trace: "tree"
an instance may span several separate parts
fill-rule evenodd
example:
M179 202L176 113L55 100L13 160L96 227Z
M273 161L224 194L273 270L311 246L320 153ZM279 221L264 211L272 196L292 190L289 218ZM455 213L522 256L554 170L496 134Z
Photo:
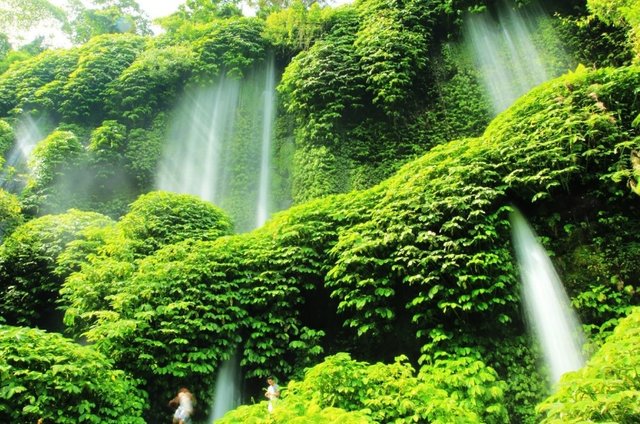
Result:
M58 292L66 274L55 274L57 256L64 250L67 243L80 237L80 233L87 227L108 225L111 219L97 213L72 210L62 215L49 215L29 221L14 230L4 241L0 248L0 290L2 294L0 302L0 311L7 323L14 325L51 325L46 320L54 311Z
M71 36L72 41L78 44L84 43L93 37L103 34L116 33L133 33L141 35L147 35L151 34L148 20L140 8L139 4L134 0L94 0L94 3L100 8L86 8L80 3L75 3L75 18L65 27Z
M66 22L67 16L63 8L54 5L51 1L45 0L0 0L0 32L5 32L9 30L26 30L43 21L52 20L62 23Z
M83 191L78 183L86 181L86 178L82 178L80 172L84 169L83 165L86 155L84 148L73 132L57 130L51 133L34 148L29 164L31 172L29 179L21 195L26 209L33 215L41 215L52 211L58 213L71 207L80 200ZM75 189L70 189L72 184Z
M0 392L0 421L7 423L35 422L70 424L82 422L145 424L141 416L145 406L146 394L136 387L136 382L120 370L114 369L110 360L90 347L80 345L59 335L35 329L21 328L0 325L0 378L2 385Z
M606 23L619 27L627 27L629 38L633 44L636 56L635 59L636 63L640 61L640 3L634 0L588 0L587 5L592 14L596 16Z

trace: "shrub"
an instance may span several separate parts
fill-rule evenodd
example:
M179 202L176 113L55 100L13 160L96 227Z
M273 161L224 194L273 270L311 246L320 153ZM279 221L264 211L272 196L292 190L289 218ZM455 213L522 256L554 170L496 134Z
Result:
M586 366L577 371L565 374L558 384L557 391L540 404L537 409L541 424L596 422L614 422L624 424L636 423L640 418L640 382L638 378L638 370L640 366L640 309L635 308L631 314L622 320L613 333L602 347L589 361Z
M69 242L78 238L86 227L107 225L111 220L101 214L71 210L62 215L49 215L29 221L14 230L4 241L0 248L0 311L7 323L32 326L46 324L47 319L54 309L58 294L65 276L55 273L57 257Z
M0 329L0 379L2 383L0 390L0 422L32 423L41 422L47 423L72 424L81 422L145 424L141 417L146 399L146 394L136 388L135 382L123 372L115 369L107 358L89 347L81 346L57 334L44 332L40 330L6 326L2 325Z

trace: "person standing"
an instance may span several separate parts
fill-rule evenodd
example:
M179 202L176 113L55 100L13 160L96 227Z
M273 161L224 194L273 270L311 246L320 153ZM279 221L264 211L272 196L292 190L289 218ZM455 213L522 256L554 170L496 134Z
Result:
M175 398L168 403L173 406L177 406L176 410L173 417L173 424L191 424L191 416L193 413L193 409L194 397L188 389L183 387L179 391Z
M265 393L265 397L269 400L268 405L268 409L269 413L272 413L277 400L280 396L280 392L279 387L276 383L274 376L270 376L267 380L268 385L269 385Z

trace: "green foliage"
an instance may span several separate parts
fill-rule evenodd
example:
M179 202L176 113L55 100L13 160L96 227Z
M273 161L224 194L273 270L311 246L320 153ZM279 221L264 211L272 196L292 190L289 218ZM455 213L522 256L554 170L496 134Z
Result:
M61 94L54 92L60 90L60 85L68 76L77 65L79 52L76 48L68 50L49 50L13 65L0 77L0 115L19 114L22 110L37 109L54 110L60 103L53 100ZM52 92L52 98L42 95L47 92Z
M344 352L326 358L323 362L306 371L304 381L291 381L283 392L282 400L275 404L272 420L277 423L294 422L336 422L340 418L357 423L424 422L443 423L450 422L471 423L508 422L502 403L502 382L497 381L495 373L480 362L465 358L448 361L440 361L432 368L423 368L418 375L404 357L398 357L393 364L357 362ZM237 422L240 417L253 419L257 422L264 422L266 407L264 403L239 409L226 415L220 422ZM465 376L471 384L471 388L461 391L463 381L452 384L446 382L447 378L454 374L462 363L473 366L465 370Z
M22 200L25 207L31 214L36 215L51 212L59 213L71 207L76 206L79 201L78 196L81 192L76 185L76 190L69 189L68 183L75 180L77 174L86 160L84 147L72 132L59 130L52 133L39 143L33 150L29 163L31 174L22 195Z
M87 147L87 166L92 170L91 185L89 196L96 199L96 203L106 203L110 201L116 203L119 199L123 199L122 203L128 203L134 196L131 192L128 176L122 171L126 165L125 152L128 140L126 127L114 120L105 120L102 125L91 132L89 143ZM125 207L115 205L115 210L124 210Z
M104 34L131 33L143 35L149 35L151 32L146 17L143 15L137 2L133 0L97 0L94 4L103 6L100 8L90 8L80 7L73 21L69 22L65 29L70 33L72 41L78 44L86 43L93 37Z
M23 217L21 214L21 206L16 196L0 188L0 243L17 227L23 222Z
M486 352L485 361L491 365L506 384L504 391L504 405L508 410L510 421L525 424L537 424L535 409L536 405L549 395L549 387L548 382L541 373L539 369L541 367L540 360L542 353L534 347L536 343L524 334L503 339L495 348Z
M361 67L361 71L366 77L366 89L371 94L371 103L381 109L385 115L397 118L402 117L414 102L413 96L422 92L415 86L417 75L426 70L428 39L424 27L420 25L424 8L417 7L414 3L390 2L379 0L367 0L360 3L358 10L361 20L360 27L353 45Z
M238 17L242 16L242 12L239 7L239 0L188 0L179 6L178 11L167 17L159 19L159 23L170 33L189 32L196 26L222 20L226 18Z
M7 323L14 325L44 325L48 317L54 309L59 290L66 274L54 274L57 258L69 242L78 238L85 228L106 225L111 221L105 216L96 213L72 210L62 215L49 215L29 221L15 229L0 245L0 287L2 294L0 304L0 312Z
M109 86L123 71L129 67L143 48L145 41L142 37L126 34L117 35L104 35L93 38L81 48L77 68L70 74L67 82L61 87L63 100L60 106L63 117L71 122L84 123L93 123L100 122L104 117L105 112L104 108L109 94Z
M294 166L296 170L296 177L293 181L292 188L292 194L293 200L297 203L302 203L309 200L331 194L335 194L348 191L346 186L347 182L344 177L344 160L334 156L328 148L324 146L316 147L308 146L304 146L294 152ZM323 178L318 178L318 175L323 175Z
M109 108L114 115L124 118L129 125L139 127L147 125L159 110L164 110L174 103L181 90L181 86L191 73L194 63L193 52L190 48L183 46L169 46L167 47L148 48L125 70L118 77L110 86L107 92L108 96Z
M260 35L264 27L263 21L255 18L235 18L222 21L215 21L209 24L206 33L194 43L193 48L195 56L193 71L197 82L203 83L212 82L217 75L226 74L233 76L242 77L247 69L257 60L263 60L265 55L265 44Z
M135 387L135 382L121 371L114 369L109 360L89 347L83 347L59 335L34 329L12 327L2 325L0 329L0 376L2 383L0 390L0 420L7 423L14 422L77 423L81 422L141 424L145 422L141 417L145 404L146 395Z
M628 36L634 47L635 56L634 60L637 64L640 59L640 5L633 0L587 0L588 7L591 13L606 23L616 26L626 28L628 32Z
M603 239L596 239L596 244L588 244L583 240L574 251L568 257L561 260L567 264L563 266L565 284L570 288L580 288L572 301L584 324L586 332L594 343L600 343L609 335L620 319L629 314L632 305L637 305L640 299L633 283L639 271L635 266L635 262L631 259L638 253L639 245L635 242L624 242L612 244Z
M335 145L338 136L336 125L343 117L348 116L366 105L362 99L366 81L359 69L357 58L353 54L353 46L358 17L353 8L345 8L334 14L335 22L324 39L317 42L308 50L302 52L294 58L285 71L278 89L283 96L286 110L295 115L303 132L302 136L313 144Z
M263 36L274 46L282 51L282 53L288 56L309 48L324 33L325 27L330 20L333 14L333 9L329 8L323 8L316 2L307 7L303 0L294 0L288 8L280 10L270 14L266 18L265 28Z
M150 129L134 128L129 133L128 140L124 155L126 159L126 168L129 174L135 182L136 187L142 192L147 192L153 189L155 181L154 182L158 162L161 156L163 139L166 131L165 114L160 114L154 119Z
M93 230L86 234L86 240L70 244L69 250L62 255L61 266L65 264L78 271L67 280L61 293L64 306L66 310L65 321L77 335L85 328L85 320L91 320L95 317L89 312L85 317L82 312L101 310L108 301L107 296L116 293L135 270L137 266L136 261L153 253L164 246L188 239L205 240L212 240L230 232L231 224L228 218L220 209L191 195L182 195L165 192L152 192L142 196L133 203L129 212L115 226L100 230ZM83 252L87 254L84 260L79 260Z
M640 419L640 386L638 382L638 370L640 358L640 310L636 307L629 316L622 320L613 333L601 348L589 361L585 367L577 371L563 375L555 393L538 406L540 422L545 424L556 423L599 422L634 423Z
M569 16L558 19L555 29L556 33L564 43L566 49L570 51L576 62L589 66L599 67L612 66L616 67L629 65L633 57L632 47L629 41L625 29L606 24L599 19Z
M146 256L164 246L176 243L186 239L192 238L200 240L213 240L230 233L232 226L231 222L224 212L210 203L202 201L191 195L184 195L158 191L149 193L139 197L131 206L130 210L117 225L131 242L127 247L135 256Z
M5 121L0 119L0 168L4 162L4 156L9 150L12 146L14 142L14 133L13 129L10 124Z
M620 181L636 131L631 122L640 112L632 90L640 81L639 68L575 72L539 87L495 120L482 137L455 141L435 148L421 158L401 168L396 175L369 190L331 196L290 209L252 233L199 242L187 241L167 246L137 263L132 252L150 253L143 232L122 256L103 255L67 281L71 305L66 314L88 320L91 326L87 334L100 350L111 353L121 366L149 382L164 379L155 390L168 394L172 384L187 378L204 393L212 383L214 367L238 348L246 375L257 378L272 373L291 375L324 351L337 351L343 343L352 352L362 352L379 358L409 351L424 362L439 358L437 352L468 348L492 350L521 329L515 270L509 242L509 202L540 207L539 217L548 217L540 234L552 231L553 217L567 206L550 200L574 193L607 206L608 210L582 207L578 202L571 220L589 222L589 237L615 236L614 241L631 240L636 232L632 194ZM433 370L456 396L473 396L474 401L467 405L486 420L503 420L505 409L495 407L505 388L470 360L453 359L446 364L446 369L477 371L477 384L469 389L437 367ZM516 400L524 378L533 373L530 361L514 377L508 396ZM529 406L539 390L528 388L521 401ZM631 266L625 270L625 280L634 281L637 275ZM127 239L117 235L115 245L127 245ZM483 390L488 383L498 385L500 390ZM526 418L525 407L513 413ZM506 362L497 356L503 373Z
M420 376L423 381L427 381L444 390L453 398L457 400L459 406L474 412L480 417L483 423L501 423L510 422L504 402L504 394L507 384L499 378L495 370L489 367L468 349L464 351L468 356L446 357L437 359L431 364L423 366L420 370Z
M475 137L480 136L490 121L491 113L491 107L483 92L480 82L480 75L463 44L448 42L441 45L439 54L434 56L430 62L430 70L435 83L429 95L433 100L417 124L425 126L425 133L422 137L430 141L430 145L436 145L460 138L469 137Z

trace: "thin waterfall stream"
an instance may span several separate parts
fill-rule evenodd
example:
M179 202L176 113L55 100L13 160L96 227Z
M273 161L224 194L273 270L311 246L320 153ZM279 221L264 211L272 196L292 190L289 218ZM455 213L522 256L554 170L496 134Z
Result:
M526 8L514 9L514 5L504 2L499 6L495 17L489 12L467 15L464 22L465 41L471 52L480 74L482 82L496 114L506 109L518 98L534 87L554 76L548 73L543 53L534 45L535 23L547 15L539 5L533 2Z
M572 308L561 281L549 257L537 239L532 229L522 214L516 210L511 216L513 240L522 283L522 299L528 324L540 343L550 374L552 384L556 384L564 373L582 368L585 362L582 352L584 337L578 318Z

